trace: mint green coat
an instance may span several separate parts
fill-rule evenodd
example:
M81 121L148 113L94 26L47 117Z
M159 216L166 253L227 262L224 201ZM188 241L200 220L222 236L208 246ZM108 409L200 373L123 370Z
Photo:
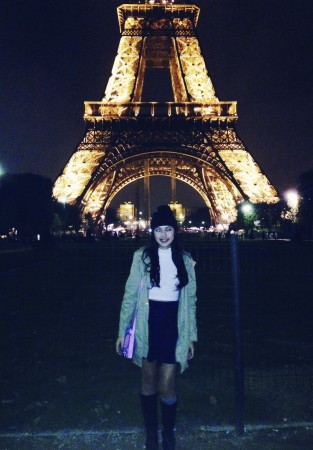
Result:
M134 363L141 367L142 363L142 358L146 358L148 353L148 328L149 306L148 289L150 286L150 274L145 271L145 267L142 258L143 248L139 248L134 254L129 276L127 280L121 308L119 326L119 338L123 339L126 329L129 324L138 300L138 308L136 330L135 334L136 338L136 345L133 360ZM188 284L182 288L179 302L178 317L178 339L176 347L176 361L180 364L181 374L188 366L187 360L190 342L197 342L196 307L196 292L195 263L188 253L184 253L184 261L189 279Z

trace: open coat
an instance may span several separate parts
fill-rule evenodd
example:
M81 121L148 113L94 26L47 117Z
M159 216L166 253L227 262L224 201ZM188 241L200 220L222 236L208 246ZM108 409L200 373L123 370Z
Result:
M136 330L135 334L136 344L133 360L134 363L141 367L142 363L142 358L146 358L148 353L149 332L148 328L149 308L149 303L148 290L150 286L150 274L145 270L145 266L142 260L143 248L140 248L134 253L133 260L129 276L126 283L124 295L121 307L119 327L119 338L123 339L127 328L133 316L137 304L138 308ZM183 257L188 275L189 281L187 285L181 289L178 312L178 339L176 347L176 360L180 365L181 373L188 367L187 361L190 342L197 342L196 307L196 292L195 263L189 254L185 252Z

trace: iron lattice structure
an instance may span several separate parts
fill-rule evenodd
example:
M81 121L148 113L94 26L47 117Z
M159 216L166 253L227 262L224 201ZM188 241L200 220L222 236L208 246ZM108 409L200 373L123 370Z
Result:
M190 185L201 195L210 211L212 220L216 223L231 223L236 217L236 206L243 201L275 203L278 199L276 191L240 139L236 131L237 102L221 102L217 97L203 58L196 32L196 27L200 10L196 5L185 2L176 4L170 1L149 0L144 3L123 4L117 8L121 37L111 76L108 82L103 99L97 102L85 102L85 114L86 128L85 135L54 185L53 196L60 201L79 205L83 213L91 213L95 219L104 213L115 195L128 184L136 180L157 175L173 177ZM174 102L141 102L144 79L148 68L162 68L170 71Z

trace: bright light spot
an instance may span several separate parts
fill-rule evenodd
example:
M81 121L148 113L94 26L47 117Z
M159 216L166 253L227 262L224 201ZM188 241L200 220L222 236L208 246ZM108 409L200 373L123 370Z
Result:
M290 190L285 193L285 197L287 202L287 205L291 208L297 208L299 203L299 196L298 192L294 190Z
M247 203L245 203L242 207L242 211L245 213L250 213L253 209L251 204Z
M0 176L3 176L5 173L5 171L2 165L0 163Z

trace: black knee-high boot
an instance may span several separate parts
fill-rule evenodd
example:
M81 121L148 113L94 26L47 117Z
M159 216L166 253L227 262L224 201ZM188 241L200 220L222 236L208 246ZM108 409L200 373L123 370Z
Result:
M158 422L157 399L157 394L151 395L144 395L140 395L143 416L146 432L146 450L158 450Z
M161 407L162 427L163 425L162 434L163 450L175 450L175 440L174 431L176 420L177 405L177 401L174 403L169 405L165 403L161 399Z

